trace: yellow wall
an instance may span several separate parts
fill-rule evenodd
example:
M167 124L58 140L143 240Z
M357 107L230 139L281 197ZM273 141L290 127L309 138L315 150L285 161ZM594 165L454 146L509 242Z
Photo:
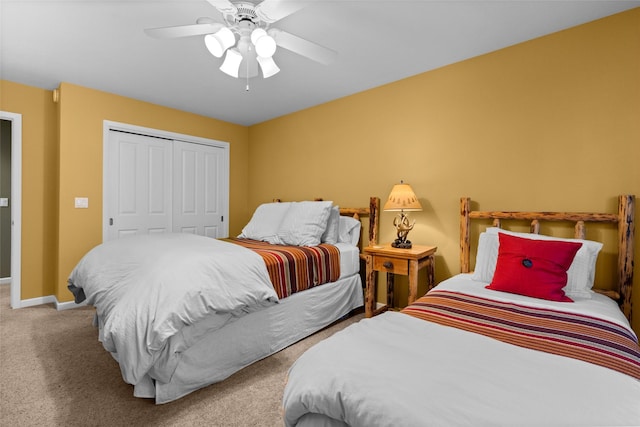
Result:
M0 110L22 115L22 234L21 257L22 261L21 280L22 284L21 299L30 299L54 294L55 286L56 266L55 262L57 227L57 120L51 91L0 80Z
M469 196L478 203L473 209L492 210L543 210L617 212L617 194L640 194L640 8L432 71L250 127L250 195L253 206L276 197L292 200L320 196L346 206L365 206L371 194L386 198L393 184L403 179L411 184L425 210L409 215L418 221L409 238L415 243L438 245L435 276L438 282L459 271L459 196ZM607 235L608 243L598 263L598 280L610 282L615 279L615 236ZM640 262L635 262L634 327L640 332ZM393 240L392 213L382 213L381 241ZM640 251L639 231L634 242ZM587 236L599 240L600 234Z
M108 120L228 142L230 146L230 232L240 229L252 212L247 204L248 178L248 132L246 127L220 121L70 84L64 82L60 87L60 154L58 276L56 295L59 301L70 300L70 294L66 288L66 278L81 256L94 246L102 241L102 185L103 121ZM74 200L76 196L89 197L89 209L74 209Z
M22 114L23 130L23 162L22 289L21 300L53 295L61 302L72 300L72 296L66 288L66 280L75 264L86 251L102 241L102 173L103 121L107 120L230 142L230 232L237 233L251 216L252 208L247 204L248 184L248 131L246 127L220 121L66 83L61 83L59 104L54 104L52 91L38 89L2 80L0 108L4 111ZM76 196L89 197L89 209L74 209L74 200Z

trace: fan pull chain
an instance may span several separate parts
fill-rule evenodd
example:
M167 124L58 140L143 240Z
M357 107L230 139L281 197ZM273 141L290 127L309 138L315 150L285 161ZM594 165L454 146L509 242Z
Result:
M249 62L250 61L246 60L246 87L245 89L247 93L250 89L249 84Z

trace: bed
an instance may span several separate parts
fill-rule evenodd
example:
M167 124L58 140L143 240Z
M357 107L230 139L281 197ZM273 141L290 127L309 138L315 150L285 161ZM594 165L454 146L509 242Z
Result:
M342 318L363 305L362 279L360 275L361 247L377 242L379 199L373 196L367 208L340 208L329 201L273 202L260 205L238 237L217 239L183 233L153 234L127 237L102 243L91 250L79 261L69 276L68 287L78 303L91 304L97 309L93 324L98 328L100 342L119 364L124 381L134 386L134 396L154 399L157 404L171 402L203 387L223 380L239 370L284 348Z
M634 196L620 196L618 213L516 212L471 210L469 198L461 198L461 273L442 282L400 312L390 311L352 325L310 348L291 366L283 398L285 426L499 426L640 426L640 347L630 326L634 249ZM586 239L586 225L597 227L617 226L618 264L617 287L594 292L595 261L603 245ZM540 230L549 220L575 223L574 238L546 237ZM477 228L478 241L474 272L470 271L471 220L488 228ZM505 225L528 221L531 229L518 232L507 231Z

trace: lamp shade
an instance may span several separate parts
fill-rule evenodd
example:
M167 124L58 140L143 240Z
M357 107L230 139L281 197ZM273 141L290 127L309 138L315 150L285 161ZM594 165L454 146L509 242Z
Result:
M251 36L251 42L255 45L256 45L258 40L262 37L267 35L267 32L262 28L255 28L252 32L250 38Z
M266 78L270 77L278 73L280 70L271 56L267 58L259 56L258 55L257 60L263 73L263 77Z
M388 199L383 208L384 211L421 211L422 207L417 197L409 184L402 183L394 185Z
M267 35L259 38L255 45L257 54L262 57L272 57L276 51L277 46L275 40L271 37Z
M216 57L221 57L226 50L235 44L235 37L230 29L225 26L218 31L214 34L209 34L204 37L205 44L210 53Z
M234 48L228 49L224 61L220 69L220 70L229 75L233 77L238 78L239 69L243 58L242 54Z
M257 55L261 57L267 58L273 56L277 48L275 40L270 36L267 33L264 29L260 28L256 28L251 34L251 40L255 48Z

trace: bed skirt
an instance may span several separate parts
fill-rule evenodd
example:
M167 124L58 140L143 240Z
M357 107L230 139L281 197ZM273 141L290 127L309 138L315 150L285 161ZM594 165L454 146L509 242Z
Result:
M169 382L163 383L146 378L135 386L134 393L135 397L154 398L157 404L167 403L180 398L196 390L221 381L243 368L283 349L329 325L364 304L361 279L359 273L331 283L310 289L293 295L282 300L277 304L239 318L210 334L182 353L176 369Z

